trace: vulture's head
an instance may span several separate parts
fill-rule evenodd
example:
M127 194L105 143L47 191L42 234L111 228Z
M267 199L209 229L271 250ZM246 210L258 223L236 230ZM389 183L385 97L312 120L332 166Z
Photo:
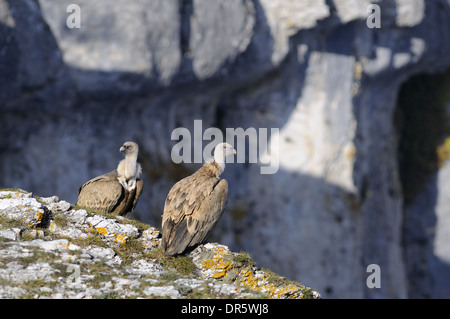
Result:
M220 143L215 147L214 154L214 158L216 162L224 162L224 161L227 156L236 154L236 151L230 144L226 143Z
M126 155L131 154L137 154L139 149L139 147L135 142L127 141L121 146L120 151Z

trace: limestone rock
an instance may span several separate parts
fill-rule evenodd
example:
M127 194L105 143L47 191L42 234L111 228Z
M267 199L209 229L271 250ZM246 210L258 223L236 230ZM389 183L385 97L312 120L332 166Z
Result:
M184 298L188 297L213 298L244 298L259 297L280 298L289 297L302 298L305 294L274 294L256 285L242 286L237 277L229 277L223 281L222 276L208 275L215 263L205 257L217 259L218 263L215 267L223 267L215 255L217 250L224 251L229 257L234 255L226 246L215 244L207 244L184 256L174 257L165 256L159 248L160 238L158 230L148 225L119 216L110 218L80 209L70 209L66 210L50 209L50 206L67 203L56 197L41 198L24 191L0 191L1 205L5 208L0 216L0 298ZM33 210L37 207L48 212L49 223L30 223L28 218L18 218L18 216L27 216L30 206ZM240 271L243 266L238 259L232 266L234 272ZM305 286L292 282L291 285L295 291L305 290ZM315 292L307 298L317 298L321 295ZM250 257L246 257L247 262L253 263Z

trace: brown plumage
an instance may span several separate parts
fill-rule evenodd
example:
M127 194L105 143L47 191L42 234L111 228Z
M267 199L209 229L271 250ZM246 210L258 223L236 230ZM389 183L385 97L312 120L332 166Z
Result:
M76 204L83 207L113 214L124 215L133 210L137 203L142 192L143 182L139 177L141 170L140 164L136 162L137 158L138 148L137 144L133 142L126 142L119 150L125 154L125 160L121 161L117 169L103 175L93 178L81 186L78 190L79 196ZM129 173L125 174L124 168L125 166L133 168L133 173Z
M169 255L181 254L187 249L205 241L210 232L212 231L222 214L226 205L228 193L228 184L226 180L218 178L224 169L225 164L224 162L225 156L235 154L235 150L228 143L221 143L215 148L214 157L214 161L209 161L193 174L181 180L174 185L166 198L162 223L162 248L165 253Z

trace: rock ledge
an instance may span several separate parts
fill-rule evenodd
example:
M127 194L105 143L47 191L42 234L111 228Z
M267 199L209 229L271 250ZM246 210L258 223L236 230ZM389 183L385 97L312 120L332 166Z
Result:
M55 196L43 198L19 189L0 190L0 298L321 298L317 291L279 276L268 270L258 268L248 254L231 252L226 246L214 243L202 244L189 253L178 257L166 257L159 248L160 238L158 230L150 225L126 218L95 213L78 208Z

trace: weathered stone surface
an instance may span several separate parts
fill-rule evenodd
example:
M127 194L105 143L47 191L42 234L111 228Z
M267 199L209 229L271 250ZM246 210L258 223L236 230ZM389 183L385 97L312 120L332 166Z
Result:
M264 290L265 282L243 286L238 276L225 280L211 272L211 268L220 268L223 254L230 256L229 263L234 272L244 272L247 279L255 271L241 264L241 259L231 258L235 253L230 252L226 246L215 244L202 245L186 256L174 257L166 257L159 249L159 232L154 228L144 224L121 217L109 218L78 209L72 209L62 212L56 209L51 210L47 207L63 202L56 197L35 199L31 193L21 191L0 191L0 197L4 206L9 208L0 214L0 298L182 298L189 297L212 298L245 298L258 297L281 298L319 298L320 294L297 283L280 283L275 287L270 286L271 290L295 292L274 294ZM30 224L26 219L16 218L31 208L43 207L48 211L51 222L44 224ZM17 199L27 200L27 205L18 204ZM245 258L247 263L254 263L247 254ZM8 227L12 222L17 227Z

